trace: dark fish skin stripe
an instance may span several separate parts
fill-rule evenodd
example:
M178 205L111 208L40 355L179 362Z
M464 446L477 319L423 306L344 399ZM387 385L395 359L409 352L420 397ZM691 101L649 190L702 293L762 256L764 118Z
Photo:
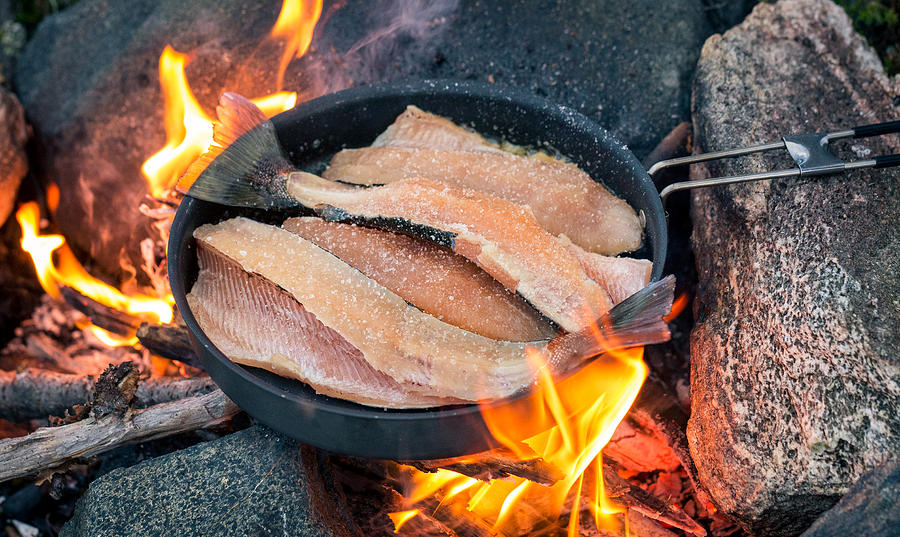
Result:
M452 250L457 233L441 230L413 222L407 219L395 217L363 217L351 214L344 210L327 204L323 204L315 207L316 214L327 221L349 223L399 233L431 242Z

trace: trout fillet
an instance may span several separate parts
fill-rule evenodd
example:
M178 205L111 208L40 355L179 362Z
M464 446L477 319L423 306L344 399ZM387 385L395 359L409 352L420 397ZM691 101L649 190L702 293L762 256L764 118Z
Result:
M494 340L457 328L415 308L394 293L325 250L287 230L242 218L235 218L216 225L203 225L193 233L201 248L215 253L255 279L249 281L224 272L222 263L211 263L203 270L188 299L204 331L233 360L265 367L311 383L320 391L341 393L343 397L369 404L375 401L386 406L428 406L439 400L469 401L507 397L532 382L533 373L525 357L525 348L546 349L547 340L527 343ZM397 394L387 395L383 376L371 374L373 370L394 380L404 390L409 390L412 400L405 400ZM270 296L256 298L260 280L284 291L284 297L269 303ZM356 352L372 369L362 369L359 361L346 360ZM304 319L294 303L320 324ZM294 351L305 346L314 359ZM253 307L246 306L248 300L257 301ZM379 392L373 394L373 382Z
M471 188L531 208L538 221L546 230L555 235L563 234L588 251L610 255L638 249L642 241L643 227L635 211L623 200L615 196L575 165L557 160L525 157L505 152L490 144L480 135L467 131L445 119L411 107L369 147L343 150L335 155L322 177L332 180L363 185L383 184L410 179L425 179L461 188Z
M532 341L553 337L557 333L551 324L523 300L509 291L487 273L465 258L424 240L389 232L352 225L325 221L318 217L289 218L281 227L301 236L333 254L375 280L418 308L450 324L492 339L516 341Z
M304 172L296 172L289 175L286 187L287 194L304 206L315 209L326 220L358 223L419 236L447 247L474 262L510 290L518 293L542 313L568 331L573 332L589 328L598 317L613 306L606 292L586 275L580 264L555 237L545 231L527 208L469 189L460 189L424 180L405 180L377 187L362 188L329 181Z

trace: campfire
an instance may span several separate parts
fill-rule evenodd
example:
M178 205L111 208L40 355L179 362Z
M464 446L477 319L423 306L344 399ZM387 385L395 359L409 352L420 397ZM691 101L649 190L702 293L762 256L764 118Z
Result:
M109 453L134 452L147 445L162 454L236 435L245 429L260 428L212 381L194 347L170 287L166 255L172 221L191 183L181 178L205 154L220 155L227 144L217 130L217 113L195 96L241 91L237 74L225 84L187 69L200 53L166 44L159 52L158 67L165 145L147 157L129 180L145 182L146 195L138 206L115 209L138 212L148 233L138 241L139 263L121 255L119 276L97 267L83 249L69 243L59 224L62 190L54 181L21 192L15 213L19 248L28 255L42 292L39 304L0 351L0 498L8 534L25 536L56 534L73 512L75 502L102 473ZM570 375L553 375L548 352L528 347L527 360L537 380L527 393L501 405L485 400L478 407L494 449L452 458L416 460L364 458L286 443L300 462L298 487L306 491L313 519L331 534L501 536L545 535L658 537L688 535L720 537L750 535L760 526L721 513L700 475L686 431L691 405L688 340L695 321L690 308L699 278L693 269L689 226L672 225L668 272L675 272L679 282L676 301L666 318L673 341L644 347L620 340L599 322L591 324L592 358ZM271 77L268 94L245 96L270 119L314 96L306 88L292 87L288 69L303 61L311 77L322 73L317 45L330 17L339 17L347 2L325 3L320 0L285 0L274 23L246 57ZM683 156L691 152L690 124L681 124L659 144L649 161ZM353 53L410 25L407 12L401 8L397 19L370 34L354 36ZM675 197L668 207L670 220L690 221L689 206ZM661 177L660 184L687 180L687 170L674 170ZM430 29L448 23L441 14L425 22ZM24 506L26 491L37 499ZM333 49L320 55L332 60Z

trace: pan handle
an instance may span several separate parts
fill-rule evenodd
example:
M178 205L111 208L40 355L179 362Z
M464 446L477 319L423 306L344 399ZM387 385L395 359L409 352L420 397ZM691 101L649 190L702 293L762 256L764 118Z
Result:
M875 136L900 132L900 121L892 121L890 122L886 122L854 127L853 129L853 136L857 138Z
M798 166L794 168L737 176L714 178L674 183L664 188L659 194L664 206L669 195L677 191L753 181L793 177L836 174L849 170L900 166L900 154L877 156L871 159L847 162L837 158L830 151L828 147L829 142L838 139L867 137L900 132L900 121L887 122L862 126L847 130L822 133L793 135L783 137L781 141L660 161L656 163L648 169L648 174L652 176L661 170L669 167L740 156L758 152L785 148Z

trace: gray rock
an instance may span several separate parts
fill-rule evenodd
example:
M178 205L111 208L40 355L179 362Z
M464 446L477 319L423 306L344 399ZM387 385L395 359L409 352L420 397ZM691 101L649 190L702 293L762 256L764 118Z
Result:
M874 470L863 476L833 508L825 512L801 537L844 537L850 535L863 535L867 537L894 537L900 533L900 462L895 460Z
M291 65L285 78L285 88L300 91L303 100L350 86L375 82L429 78L471 79L524 88L582 111L618 134L640 156L646 155L667 132L689 116L690 81L702 42L711 33L713 13L702 0L579 1L575 2L446 0L440 2L385 0L326 2L311 52ZM110 272L117 272L119 252L126 247L136 259L138 239L146 235L145 220L136 209L146 192L139 165L164 144L161 95L158 88L157 61L165 43L194 55L187 74L201 104L211 113L219 93L225 89L255 96L274 90L277 50L259 44L275 20L280 2L248 3L235 0L162 0L158 2L84 0L42 22L18 64L16 85L39 138L40 178L59 182L62 197L58 220L69 240ZM727 17L735 18L745 8L729 9Z
M308 479L300 460L301 446L264 427L255 426L240 432L147 461L130 468L113 470L94 481L78 503L74 515L61 532L62 537L149 535L205 536L210 535L281 535L295 537L329 537L333 535L313 513L306 485Z
M693 240L699 279L691 344L692 415L688 427L689 445L702 482L719 508L757 535L797 535L838 500L860 476L900 452L900 226L900 172L891 169L853 172L843 176L774 181L698 190L692 196ZM898 118L892 101L898 94L898 84L886 78L876 54L854 30L843 10L828 0L784 0L776 4L759 4L743 23L721 36L712 36L703 47L694 87L695 153L769 141L789 133L839 129ZM695 177L724 176L794 166L784 155L762 154L749 158L715 162L694 170ZM895 136L853 141L869 147L874 154L898 153L900 147Z
M0 86L0 227L4 224L12 211L18 190L22 180L28 171L28 164L25 149L25 145L29 137L29 129L25 122L23 109L17 98L9 91Z

